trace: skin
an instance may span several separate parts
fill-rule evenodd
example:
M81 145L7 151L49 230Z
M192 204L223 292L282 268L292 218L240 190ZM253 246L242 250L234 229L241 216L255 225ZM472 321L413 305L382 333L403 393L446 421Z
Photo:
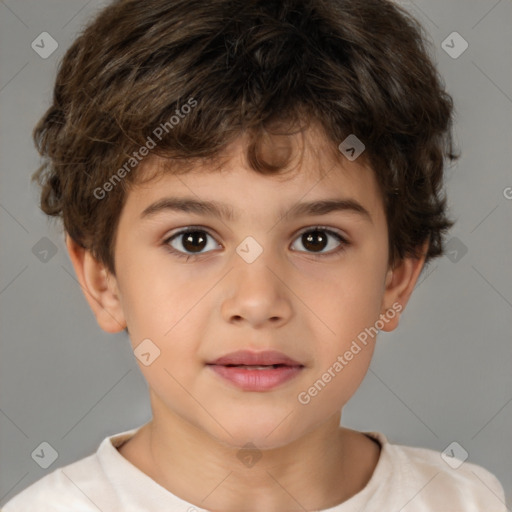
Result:
M128 326L133 348L149 337L161 353L148 367L136 360L149 385L153 419L119 450L124 457L166 489L198 507L227 512L249 511L318 510L338 505L363 489L373 474L381 448L364 434L340 426L341 410L355 392L369 368L375 342L375 337L306 405L300 404L296 396L309 388L349 348L353 340L397 303L405 308L425 261L407 257L392 269L388 264L388 231L382 201L373 171L359 159L352 162L340 155L334 160L326 138L319 130L309 129L302 159L293 162L296 171L284 177L264 176L251 170L244 158L246 140L242 136L228 148L226 164L219 170L199 165L186 175L167 174L131 189L120 217L115 246L115 276L67 237L66 243L81 286L101 328L113 334ZM269 392L245 392L220 378L204 363L239 349L280 351L305 365L300 375ZM166 211L141 221L140 214L148 205L168 195L229 203L238 215L232 220L181 212ZM322 216L280 217L278 211L295 203L336 197L356 199L370 214L370 220L350 211L332 212ZM211 235L197 258L181 259L166 250L165 240L185 226L201 226ZM341 234L349 241L338 255L333 253L341 244L330 234L328 246L309 247L301 236L303 229L323 226ZM249 235L261 245L263 253L250 265L236 253L236 247ZM236 455L248 441L257 447L262 457L251 468L244 465ZM171 247L191 254L182 237L175 237ZM136 172L159 166L161 160L151 157ZM392 332L399 324L399 313L381 328ZM300 148L300 137L292 136L292 149Z

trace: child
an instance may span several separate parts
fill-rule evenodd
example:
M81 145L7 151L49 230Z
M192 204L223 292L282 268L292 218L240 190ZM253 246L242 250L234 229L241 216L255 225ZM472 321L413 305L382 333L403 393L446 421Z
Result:
M456 159L450 135L453 105L427 52L420 25L405 11L387 0L118 0L104 9L67 51L59 70L52 105L33 133L45 163L35 175L42 187L42 210L63 219L67 247L84 294L103 331L129 333L137 362L149 385L153 418L141 427L104 439L95 454L52 472L17 495L4 508L4 512L33 511L317 511L505 511L503 488L493 475L475 464L450 465L435 451L390 444L382 433L354 431L340 426L341 412L367 373L379 330L394 331L425 263L443 254L443 237L453 223L447 218L442 194L444 158Z

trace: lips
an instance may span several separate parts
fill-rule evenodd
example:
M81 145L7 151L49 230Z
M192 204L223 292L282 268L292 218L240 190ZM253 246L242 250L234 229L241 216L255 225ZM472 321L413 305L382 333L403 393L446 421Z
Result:
M273 366L277 365L293 367L301 367L303 365L282 353L277 351L252 352L243 350L228 354L213 361L208 365L231 366Z
M215 374L236 387L245 391L261 392L270 390L296 377L305 366L280 352L274 351L266 351L257 353L248 351L238 351L223 356L207 364Z

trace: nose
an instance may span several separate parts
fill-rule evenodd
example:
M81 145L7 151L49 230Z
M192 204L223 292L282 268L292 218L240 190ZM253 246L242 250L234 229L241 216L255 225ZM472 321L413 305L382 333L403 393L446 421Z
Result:
M222 316L226 322L242 324L246 323L255 328L261 328L265 326L279 327L289 322L293 315L291 299L292 294L289 281L279 266L274 262L271 267L265 257L265 250L254 262L248 263L240 258L235 263L235 269L228 274L225 289L226 295L221 307Z

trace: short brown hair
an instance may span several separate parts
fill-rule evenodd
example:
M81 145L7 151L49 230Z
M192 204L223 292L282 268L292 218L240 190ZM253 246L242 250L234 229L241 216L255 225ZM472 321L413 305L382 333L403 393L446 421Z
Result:
M242 133L253 134L247 150L250 164L258 173L276 173L286 166L263 161L257 154L260 141L276 123L290 126L306 120L318 122L335 149L349 134L355 134L366 146L363 156L375 172L382 194L389 230L390 264L408 255L418 256L420 246L429 239L426 260L443 254L443 235L454 223L446 217L446 199L442 194L444 159L456 159L451 135L453 103L429 55L424 29L407 11L387 0L117 0L102 10L71 45L60 64L51 105L34 130L34 141L45 162L32 177L42 186L41 209L50 216L61 216L67 233L115 274L113 250L116 230L129 185L136 183L137 172L129 172L126 162L154 136L156 126L167 127L152 153L179 163L172 172L186 172L186 163L217 156ZM109 181L108 194L98 200L98 189ZM117 169L120 184L111 182ZM173 116L180 118L178 124L171 121Z

